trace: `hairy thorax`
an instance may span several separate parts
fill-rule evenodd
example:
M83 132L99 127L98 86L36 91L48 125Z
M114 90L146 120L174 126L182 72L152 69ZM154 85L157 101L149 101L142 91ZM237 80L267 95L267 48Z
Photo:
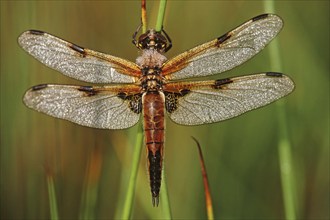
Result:
M141 67L141 69L148 67L146 68L151 68L151 69L156 67L161 68L164 63L167 59L166 57L157 51L153 49L149 49L147 50L143 50L141 56L140 56L136 59L136 63Z
M144 91L161 91L163 83L165 83L165 79L164 78L161 74L161 68L164 62L167 60L166 57L157 51L153 49L149 49L147 50L143 50L141 56L140 56L136 59L136 63L140 66L142 73L142 75L140 79L141 86Z

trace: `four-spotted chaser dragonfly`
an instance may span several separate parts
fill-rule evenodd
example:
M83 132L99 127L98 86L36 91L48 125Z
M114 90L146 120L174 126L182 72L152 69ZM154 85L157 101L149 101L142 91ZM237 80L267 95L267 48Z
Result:
M197 125L218 122L231 118L268 104L292 92L294 88L294 83L290 78L281 73L271 72L215 80L197 81L181 81L183 79L213 75L229 70L243 63L258 53L276 36L283 26L281 18L273 14L263 14L253 18L235 29L211 41L198 46L168 60L164 55L172 46L171 40L165 31L158 32L152 29L143 34L136 40L137 31L133 37L133 42L141 53L135 63L110 55L84 48L41 31L32 30L24 32L18 40L21 47L45 65L61 72L65 75L79 80L91 83L116 84L112 85L86 86L43 84L34 86L25 93L24 102L28 107L55 117L65 119L84 126L105 129L124 129L135 125L139 120L142 112L145 144L147 149L148 167L153 205L158 207L164 145L165 113L176 123L184 125Z

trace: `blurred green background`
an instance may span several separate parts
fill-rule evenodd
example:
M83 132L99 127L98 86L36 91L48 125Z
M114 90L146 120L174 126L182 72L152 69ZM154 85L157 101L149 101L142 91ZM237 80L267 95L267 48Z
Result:
M81 202L86 195L86 186L92 186L91 210L96 219L115 219L121 211L127 187L134 145L138 126L125 130L101 130L83 127L66 121L53 118L26 108L22 102L23 93L33 85L44 83L85 84L68 78L36 61L18 46L17 38L23 31L31 29L43 30L84 47L107 53L134 61L138 54L136 49L131 43L131 37L140 22L140 1L1 1L1 215L1 219L48 219L50 215L47 184L47 173L54 179L60 219L77 219L85 209ZM172 214L175 219L201 219L206 217L204 194L197 149L190 136L196 137L202 145L212 193L215 217L223 219L283 219L285 215L282 192L277 145L280 131L278 120L278 105L273 104L221 123L190 127L177 125L167 119L165 171ZM285 20L284 28L278 37L282 64L282 71L292 77L296 85L295 91L283 100L287 118L286 123L292 150L293 174L297 218L302 219L329 219L329 1L279 1L275 12ZM169 1L167 7L164 27L173 40L173 48L166 56L171 57L195 46L218 37L249 19L265 12L262 1ZM132 218L147 219L155 218L162 219L164 210L152 207L146 165L145 152L142 152ZM280 71L276 69L270 69L269 52L267 48L253 59L239 67L215 77L220 78L269 71ZM147 2L149 27L154 27L158 8L157 2Z

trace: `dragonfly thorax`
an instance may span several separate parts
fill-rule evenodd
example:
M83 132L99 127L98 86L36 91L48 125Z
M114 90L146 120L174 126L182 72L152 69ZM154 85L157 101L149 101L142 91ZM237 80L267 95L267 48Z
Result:
M161 69L157 67L153 68L146 67L141 70L142 72L142 76L140 80L142 89L145 91L157 91L162 90L162 86L165 79L161 75Z
M140 56L136 59L136 63L140 66L141 70L142 76L140 80L142 88L145 91L154 91L161 90L164 79L161 75L161 68L166 60L167 60L167 58L156 50L154 49L146 49L148 50L143 50L141 56Z
M147 50L142 50L141 56L137 57L136 62L140 67L141 69L146 68L161 68L167 59L167 58L156 50L154 49L145 49Z

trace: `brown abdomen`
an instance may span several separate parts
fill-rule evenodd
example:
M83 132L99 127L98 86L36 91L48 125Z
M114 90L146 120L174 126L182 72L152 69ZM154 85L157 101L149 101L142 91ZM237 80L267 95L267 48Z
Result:
M161 183L162 162L163 158L164 135L164 131L165 127L164 120L165 98L162 92L154 91L156 92L149 92L145 93L142 97L143 109L145 142L147 149L148 163L148 167L152 197L152 202L154 206L158 206L159 200L159 194Z

